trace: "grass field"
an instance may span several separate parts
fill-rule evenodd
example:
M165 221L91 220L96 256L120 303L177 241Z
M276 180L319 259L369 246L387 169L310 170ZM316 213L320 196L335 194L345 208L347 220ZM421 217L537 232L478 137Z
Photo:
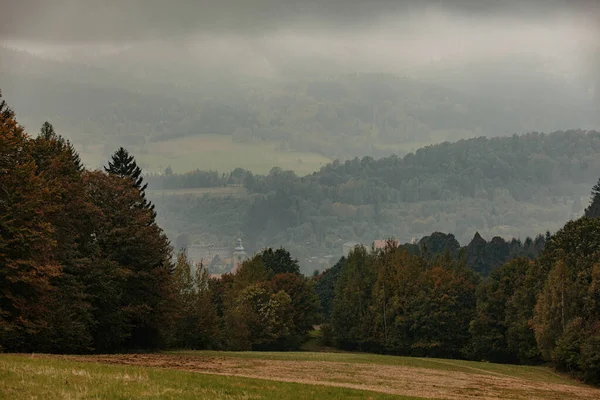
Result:
M401 397L340 387L304 384L238 377L221 376L165 369L84 363L56 358L20 355L0 355L0 399L7 399L192 399L235 399L371 399L375 400L396 399L415 399L410 397Z
M242 143L232 142L232 135L203 134L195 136L150 143L146 145L142 152L130 149L140 166L147 172L163 172L167 166L171 166L174 172L181 173L197 169L204 170L216 170L220 172L229 172L238 167L248 169L254 173L265 174L269 172L272 167L278 166L285 170L294 170L297 175L305 175L313 172L331 161L326 157L316 153L277 150L277 142L265 141L254 143ZM101 148L90 147L86 151L80 150L82 159L91 169L105 163Z
M0 398L14 399L29 398L57 399L62 398L120 398L285 399L389 399L600 399L600 389L589 387L544 367L513 366L453 360L429 359L346 353L280 353L193 351L179 351L170 353L84 356L0 355Z

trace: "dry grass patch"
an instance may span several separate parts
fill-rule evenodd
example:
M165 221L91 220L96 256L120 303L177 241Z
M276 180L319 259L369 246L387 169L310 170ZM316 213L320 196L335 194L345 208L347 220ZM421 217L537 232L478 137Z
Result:
M600 398L600 390L582 384L537 367L520 367L447 360L412 359L419 366L397 365L411 362L398 356L386 359L387 363L308 360L293 360L294 353L281 353L289 359L260 358L273 355L269 353L254 353L232 356L227 353L218 353L220 357L201 355L142 354L72 357L67 359L113 364L154 367L251 378L316 385L325 385L397 395L444 399L595 399ZM398 364L394 365L392 358L397 358ZM336 353L331 359L340 358ZM528 371L534 379L528 378Z
M280 382L261 379L211 375L182 371L143 367L80 362L73 359L83 360L88 358L78 357L8 355L0 355L0 399L187 399L214 399L237 400L262 399L298 399L302 400L317 399L363 399L384 400L396 398L385 394L353 390L347 388Z

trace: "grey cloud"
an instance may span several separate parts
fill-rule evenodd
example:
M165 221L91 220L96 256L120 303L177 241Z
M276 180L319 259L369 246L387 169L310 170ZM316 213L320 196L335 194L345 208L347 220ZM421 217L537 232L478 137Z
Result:
M109 0L99 1L77 0L0 0L0 38L14 40L53 41L120 41L176 37L203 34L259 35L280 30L302 31L321 30L357 30L370 29L391 16L397 16L403 21L410 20L412 12L421 12L433 7L457 14L472 16L509 18L523 18L528 17L540 19L564 12L598 16L598 2L594 0L510 0L506 1L458 0L451 1L433 0L373 0L369 1L347 0L183 0L176 1L154 0Z

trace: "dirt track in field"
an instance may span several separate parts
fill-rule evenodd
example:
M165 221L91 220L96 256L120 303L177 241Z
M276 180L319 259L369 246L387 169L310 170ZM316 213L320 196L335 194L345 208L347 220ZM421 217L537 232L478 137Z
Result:
M577 386L533 381L475 369L473 373L458 372L399 366L372 364L361 364L338 362L267 360L225 357L215 357L148 354L131 354L127 355L83 356L57 356L55 357L76 361L173 369L212 374L246 377L288 382L345 387L400 395L441 399L588 399L600 400L600 390L582 385Z

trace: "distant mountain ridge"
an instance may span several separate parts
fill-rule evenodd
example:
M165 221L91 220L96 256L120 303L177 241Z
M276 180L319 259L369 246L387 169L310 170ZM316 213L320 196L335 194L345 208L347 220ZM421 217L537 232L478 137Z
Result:
M109 63L89 65L54 60L0 47L0 85L5 97L19 113L19 117L33 130L47 119L76 144L99 144L136 146L131 151L143 152L145 144L152 141L211 133L230 135L238 142L273 140L292 150L318 152L330 158L346 159L366 155L376 157L407 153L425 144L470 137L507 135L530 131L551 131L573 127L600 126L600 118L584 95L563 92L558 81L551 92L540 92L548 77L535 80L535 73L524 74L530 84L522 99L495 97L498 92L489 85L477 93L465 85L449 88L427 77L428 82L386 74L361 73L332 76L291 76L269 80L223 76L210 80L206 75L212 68L200 69L180 83L177 74L170 80L163 67L149 62L129 72L116 65L112 69ZM478 79L483 83L486 76L480 74ZM111 56L116 64L120 58Z

